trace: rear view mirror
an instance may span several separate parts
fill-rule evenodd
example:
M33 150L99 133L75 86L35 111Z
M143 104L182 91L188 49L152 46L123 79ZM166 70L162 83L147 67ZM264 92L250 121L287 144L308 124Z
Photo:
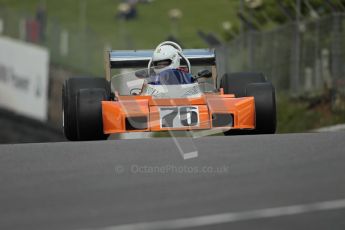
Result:
M138 78L143 79L144 78L148 78L149 76L148 71L145 69L141 69L143 70L139 70L135 72L135 76Z
M196 79L201 78L208 78L212 77L212 74L209 70L205 69L206 70L202 70L197 73L197 75Z

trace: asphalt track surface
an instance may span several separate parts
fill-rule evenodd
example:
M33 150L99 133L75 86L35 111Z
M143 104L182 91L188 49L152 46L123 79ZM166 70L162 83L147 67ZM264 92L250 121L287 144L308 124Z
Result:
M198 157L187 160L183 159L174 141L170 138L131 140L115 140L96 142L71 142L5 145L0 145L0 229L23 229L27 230L54 229L85 229L106 230L129 229L296 229L345 229L345 132L324 133L218 137L206 137L194 139L192 148L198 149ZM186 137L178 140L182 147L186 141Z

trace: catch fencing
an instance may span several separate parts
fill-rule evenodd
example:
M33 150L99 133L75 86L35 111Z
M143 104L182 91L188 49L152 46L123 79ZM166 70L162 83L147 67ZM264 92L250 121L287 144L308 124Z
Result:
M345 14L337 13L325 17L299 22L291 22L269 31L246 31L231 41L220 46L217 50L221 72L254 71L264 72L279 92L288 92L292 95L299 95L303 94L316 95L327 91L345 94ZM5 8L0 8L0 34L39 44L45 46L50 50L51 62L60 66L68 67L73 70L96 75L103 75L103 52L107 47L107 43L94 32L85 26L67 29L61 26L57 21L51 20L44 23L44 28L31 16Z
M218 55L225 59L222 62L222 69L227 72L248 71L257 71L265 73L269 79L273 82L277 90L290 93L292 95L315 95L329 91L345 94L345 14L335 14L312 20L288 23L270 31L259 32L257 31L247 31L230 42L223 45L217 49Z

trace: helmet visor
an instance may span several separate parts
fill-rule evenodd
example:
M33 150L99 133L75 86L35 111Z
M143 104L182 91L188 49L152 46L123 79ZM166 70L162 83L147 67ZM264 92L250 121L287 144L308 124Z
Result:
M171 65L172 61L173 60L167 59L164 60L154 61L153 60L153 65L155 69L161 69L166 67L170 65Z

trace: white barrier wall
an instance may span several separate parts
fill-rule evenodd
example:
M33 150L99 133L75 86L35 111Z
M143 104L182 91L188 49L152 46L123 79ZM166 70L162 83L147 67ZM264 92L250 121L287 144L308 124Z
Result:
M38 120L47 121L48 83L49 54L47 49L21 41L0 36L0 107L8 109L18 113Z

